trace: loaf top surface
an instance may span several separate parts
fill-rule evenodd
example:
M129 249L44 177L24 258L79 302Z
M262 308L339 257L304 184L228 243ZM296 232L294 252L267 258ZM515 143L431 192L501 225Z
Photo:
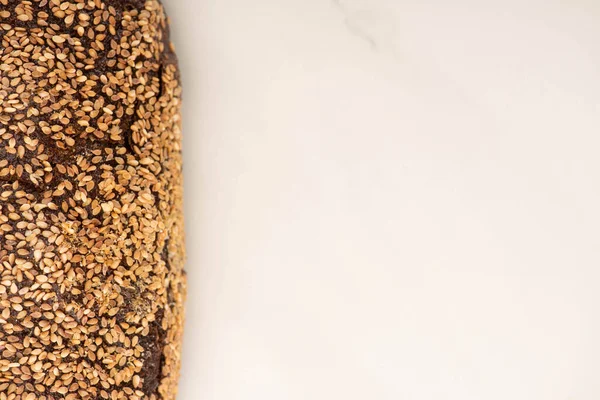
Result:
M180 107L181 90L175 56L169 40L168 21L158 0L0 0L0 353L0 399L175 399L179 372L185 287L182 199Z

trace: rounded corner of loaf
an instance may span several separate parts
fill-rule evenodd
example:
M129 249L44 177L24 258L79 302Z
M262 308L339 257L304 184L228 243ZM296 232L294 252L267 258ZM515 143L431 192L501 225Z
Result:
M14 400L45 399L127 399L174 400L179 372L185 293L180 114L181 88L176 60L170 44L167 17L159 0L0 0L0 261L0 393Z

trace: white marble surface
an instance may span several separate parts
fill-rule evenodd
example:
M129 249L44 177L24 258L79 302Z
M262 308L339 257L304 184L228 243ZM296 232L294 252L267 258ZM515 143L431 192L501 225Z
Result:
M172 30L182 66L185 88L185 157L189 287L188 314L179 400L508 400L596 400L600 398L600 5L594 0L164 0L174 23Z

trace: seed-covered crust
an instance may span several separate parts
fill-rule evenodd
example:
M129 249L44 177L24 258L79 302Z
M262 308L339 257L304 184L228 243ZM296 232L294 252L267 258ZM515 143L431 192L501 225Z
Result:
M176 61L169 39L166 15L158 0L0 0L0 400L175 399L180 357L185 289L182 205L181 138L179 113L181 92Z

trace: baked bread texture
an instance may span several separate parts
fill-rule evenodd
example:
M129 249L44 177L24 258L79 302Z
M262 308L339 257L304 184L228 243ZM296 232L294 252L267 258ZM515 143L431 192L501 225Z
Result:
M179 75L163 6L156 0L0 0L0 400L175 399L179 371L185 294L184 249Z

